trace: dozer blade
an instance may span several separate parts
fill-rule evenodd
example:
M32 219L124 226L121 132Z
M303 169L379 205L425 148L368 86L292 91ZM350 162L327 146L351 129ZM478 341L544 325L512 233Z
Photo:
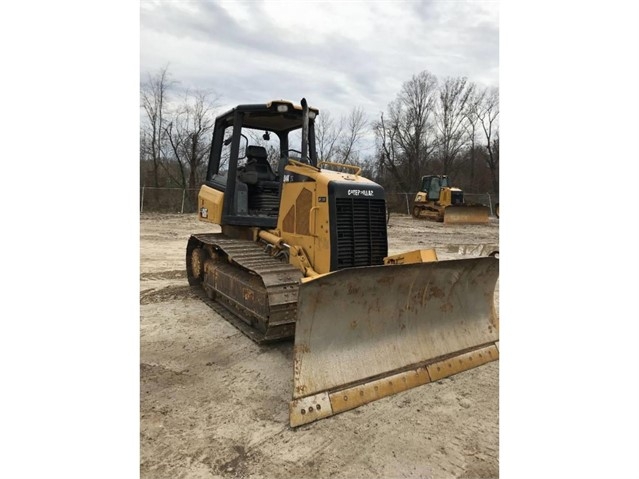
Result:
M481 224L488 223L490 210L487 206L450 206L445 208L444 213L444 224Z
M289 408L291 427L297 426L354 408L364 404L462 371L498 359L498 323L494 302L499 260L492 257L475 258L425 263L354 268L335 272L302 284L299 290L294 352L294 392Z

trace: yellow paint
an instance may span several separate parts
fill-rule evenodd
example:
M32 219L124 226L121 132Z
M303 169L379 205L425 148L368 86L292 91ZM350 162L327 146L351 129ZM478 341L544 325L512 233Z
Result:
M273 105L286 104L292 111L293 109L301 111L304 109L300 104L295 104L289 100L283 99L278 100L273 100L266 103L266 107L269 108ZM309 112L311 111L315 113L316 115L319 114L319 109L309 106Z
M332 411L335 414L349 410L370 402L416 387L430 382L430 378L425 367L420 367L415 369L390 376L336 392L329 395Z
M416 250L408 252L405 252L384 258L384 264L405 264L420 263L433 262L438 260L435 249L428 249L426 250Z
M352 182L354 186L359 186L376 183L350 172L346 173L318 168L298 162L294 160L289 160L289 164L285 168L285 172L306 176L309 180L300 182L283 182L277 229L280 233L285 243L301 248L316 273L321 274L330 273L330 256L331 248L328 192L328 186L330 181L345 181ZM307 224L308 228L300 232L300 227ZM310 193L310 204L305 202ZM352 165L336 165L348 167L353 170ZM324 197L325 201L319 202L319 197ZM290 262L300 267L298 263Z
M415 205L419 205L426 206L437 209L443 214L443 211L446 206L450 206L452 203L452 192L457 192L462 191L458 188L454 187L443 187L440 191L440 197L436 200L428 200L427 192L418 192L415 197L414 201Z
M417 203L421 202L424 203L427 201L427 197L426 193L422 192L418 192L415 197L414 202Z
M198 219L201 221L209 222L220 225L222 224L222 212L224 193L203 184L198 195ZM203 217L203 207L206 211L207 217Z
M498 360L499 356L499 351L495 345L491 345L483 348L455 356L443 361L436 362L427 366L427 369L432 381L435 381L484 364L493 361Z

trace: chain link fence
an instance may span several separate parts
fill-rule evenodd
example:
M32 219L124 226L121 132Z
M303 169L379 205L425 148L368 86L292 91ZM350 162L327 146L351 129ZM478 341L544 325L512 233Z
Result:
M140 212L185 213L195 213L197 209L197 196L200 189L157 187L140 187ZM408 193L386 192L388 210L392 213L411 214L411 209L416 193ZM465 202L469 203L482 204L489 207L491 216L495 216L495 205L499 203L499 195L487 193L464 193Z
M197 211L197 199L199 188L148 187L144 186L140 188L140 212L183 213L193 213Z

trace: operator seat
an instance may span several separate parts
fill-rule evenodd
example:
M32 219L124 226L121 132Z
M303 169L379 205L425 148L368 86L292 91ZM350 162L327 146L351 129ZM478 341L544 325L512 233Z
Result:
M440 197L441 188L440 177L432 177L430 183L428 194L428 200L439 201Z
M264 187L278 187L273 183L277 183L278 177L273 171L267 159L267 153L265 147L252 145L247 147L246 152L247 161L242 172L245 179L240 179L246 183Z
M248 197L249 211L262 215L273 216L277 216L279 204L279 177L273 171L267 159L267 153L265 148L260 146L251 145L246 148L246 156L247 160L245 164L238 172L238 179L248 185Z

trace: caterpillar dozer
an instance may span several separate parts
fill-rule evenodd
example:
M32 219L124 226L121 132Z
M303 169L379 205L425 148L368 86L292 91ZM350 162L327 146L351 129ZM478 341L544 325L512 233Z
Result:
M415 218L424 218L448 224L483 224L489 222L489 208L484 205L467 203L464 199L464 192L459 188L451 186L448 175L428 175L422 177L420 189L414 200L412 213Z
M258 344L294 338L293 391L288 410L291 428L355 408L364 404L498 359L498 322L493 298L498 277L498 258L487 256L437 262L436 250L419 250L388 256L385 192L381 186L361 176L360 167L317 160L314 120L320 112L302 100L300 106L283 100L237 106L216 118L207 174L198 196L198 219L221 226L221 233L193 234L185 247L188 283L212 306L223 305L224 317ZM299 151L291 148L292 141L300 141Z

